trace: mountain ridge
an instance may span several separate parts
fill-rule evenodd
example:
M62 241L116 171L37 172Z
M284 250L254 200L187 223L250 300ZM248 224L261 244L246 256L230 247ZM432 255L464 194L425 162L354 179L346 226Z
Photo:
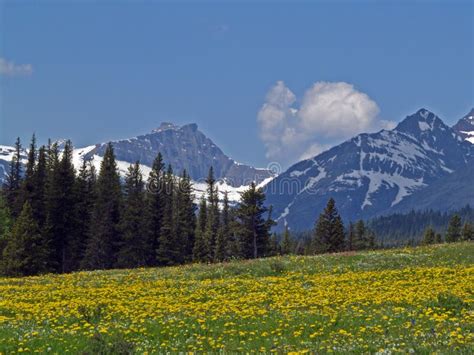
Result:
M140 161L144 178L148 176L158 151L162 153L166 164L170 163L178 175L184 168L191 174L198 198L205 193L206 187L204 180L212 164L221 196L225 190L229 193L229 198L234 204L239 201L240 195L253 180L267 192L267 204L273 205L274 216L279 223L277 228L287 225L294 229L305 229L310 228L330 197L334 197L344 220L366 219L381 215L419 207L446 209L458 207L456 203L468 202L474 194L474 185L469 183L470 172L474 164L474 147L465 131L474 127L474 109L450 128L435 113L423 108L401 120L394 129L370 133L362 133L311 158L295 163L277 177L270 171L238 163L229 157L193 123L180 126L167 122L147 133L130 138L112 141L121 175L125 174L131 162ZM91 160L98 169L107 143L101 143L73 150L74 166L78 169L83 160ZM13 151L13 147L0 146L0 181L6 175ZM22 162L26 163L26 150L22 150ZM454 189L463 193L449 193ZM458 195L458 202L453 200Z
M209 167L213 166L216 179L224 179L228 185L235 187L249 184L253 181L259 183L273 175L266 169L257 168L237 162L226 155L214 142L198 129L198 124L192 123L179 126L164 121L160 127L148 133L127 139L111 141L114 146L114 150L117 160L129 162L139 161L143 165L151 167L158 152L162 153L164 164L171 164L176 172L186 170L194 181L203 181L207 176ZM84 155L84 159L89 159L95 155L103 156L107 143L100 143Z
M388 212L408 196L422 190L439 179L467 166L469 158L474 155L474 147L433 113L425 109L420 109L400 122L394 130L382 130L372 134L362 133L312 158L297 163L271 181L266 187L268 203L272 205L280 227L287 224L294 229L306 229L310 228L330 197L335 198L342 216L346 220L366 219Z

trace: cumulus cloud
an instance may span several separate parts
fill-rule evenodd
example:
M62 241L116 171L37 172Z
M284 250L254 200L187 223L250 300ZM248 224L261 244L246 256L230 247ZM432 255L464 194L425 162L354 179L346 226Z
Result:
M33 71L33 68L31 64L17 64L12 61L9 61L4 58L0 57L0 75L11 76L22 76L31 75Z
M333 144L362 132L384 128L393 128L391 122L378 119L379 109L377 104L366 94L357 90L353 85L343 82L317 82L305 92L299 103L296 96L282 81L278 81L268 92L265 102L258 113L257 118L260 130L260 136L265 145L267 158L286 164L312 157L327 149Z
M322 145L317 143L313 143L299 156L298 160L303 160L311 158L323 152L331 147L330 145L324 144Z

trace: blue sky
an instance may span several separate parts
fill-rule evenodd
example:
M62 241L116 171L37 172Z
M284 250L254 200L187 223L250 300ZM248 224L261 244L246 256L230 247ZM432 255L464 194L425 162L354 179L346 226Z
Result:
M370 129L381 128L380 121L397 121L421 107L429 108L451 125L474 105L474 7L471 1L411 2L304 2L214 3L108 2L82 1L66 4L56 1L15 2L2 0L0 4L0 54L4 68L0 78L0 144L11 144L17 135L28 140L34 130L42 143L48 138L71 138L77 147L114 139L125 138L150 131L165 120L179 124L194 122L228 154L238 161L263 166L280 156L285 164L300 157L301 151L286 156L269 153L269 138L264 138L262 122L256 119L275 88L294 97L288 105L302 112L306 96L315 83L324 82L323 90L337 93L331 83L347 83L355 93L367 96L377 107L348 118L372 115ZM368 127L355 125L343 136L310 129L300 144L326 147ZM308 123L318 126L317 115ZM316 91L313 109L321 91Z

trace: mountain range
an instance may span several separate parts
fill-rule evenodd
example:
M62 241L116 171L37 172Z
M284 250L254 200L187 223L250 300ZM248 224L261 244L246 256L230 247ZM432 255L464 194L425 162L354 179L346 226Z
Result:
M161 152L166 164L170 163L178 175L185 168L193 179L197 197L204 194L206 186L204 182L210 166L214 168L220 193L227 191L231 201L237 203L241 193L253 181L265 189L268 204L273 206L273 216L278 222L277 229L287 225L295 231L310 228L330 197L335 198L339 211L345 220L367 219L380 215L417 209L451 210L474 202L474 109L456 123L453 127L449 127L435 114L425 109L420 109L400 122L394 130L385 130L370 134L360 134L312 158L298 162L276 177L269 169L256 168L237 162L228 156L194 124L179 126L169 123L164 123L152 132L128 139L113 141L119 172L124 175L130 163L140 161L145 179L157 154ZM91 160L98 170L107 143L100 143L86 147L75 149L73 153L74 164L78 169L83 159ZM0 146L0 181L5 179L14 149L9 146ZM22 159L26 162L26 150L22 150Z
M209 169L212 165L221 197L226 190L229 194L229 200L234 203L239 200L240 195L253 180L261 186L274 177L273 173L267 169L262 169L239 163L227 156L214 142L198 129L197 124L190 124L179 126L165 122L149 133L128 139L112 141L116 158L118 169L121 175L125 175L130 164L139 161L145 179L147 178L154 160L159 152L162 154L164 163L172 165L174 171L178 176L185 169L192 178L197 197L201 196L206 190L205 180L208 174ZM98 172L107 143L101 143L73 150L73 163L77 170L84 160L91 161ZM9 168L9 164L14 153L14 148L10 146L0 146L0 182L5 180ZM26 164L27 149L22 149L22 163ZM64 146L65 140L58 140L57 144L60 149Z
M384 130L371 134L361 134L312 158L297 163L266 185L267 202L271 204L280 227L287 224L293 229L299 230L310 228L330 197L335 198L339 210L344 220L368 219L379 215L419 208L448 209L459 207L474 202L474 186L472 178L474 159L474 146L469 139L474 128L472 112L463 118L452 128L448 126L435 114L425 109L421 109L400 122L393 130Z

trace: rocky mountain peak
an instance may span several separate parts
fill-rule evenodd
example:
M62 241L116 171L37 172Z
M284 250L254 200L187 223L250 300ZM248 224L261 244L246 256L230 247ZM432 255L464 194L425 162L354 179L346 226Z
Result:
M162 122L159 127L151 131L154 133L158 133L166 130L173 129L177 129L180 127L172 123L168 122Z
M450 129L437 115L430 111L424 108L421 108L415 113L406 117L404 120L399 123L395 129L397 131L402 132L418 137L424 134L429 134L431 135L433 131L439 131L437 130L446 131Z
M465 140L470 143L474 144L474 107L470 112L463 117L453 126L453 130L458 134Z
M158 128L147 134L128 139L113 141L115 154L118 161L128 162L128 163L137 161L146 166L151 167L158 153L161 152L165 164L171 164L178 175L185 169L194 181L202 181L206 178L209 168L213 166L216 178L225 180L227 184L236 187L249 184L253 181L259 183L273 175L267 169L257 169L243 164L239 164L229 157L209 138L203 132L199 130L197 124L192 123L180 126L164 121ZM97 145L86 153L84 159L90 159L96 155L103 156L107 143Z

